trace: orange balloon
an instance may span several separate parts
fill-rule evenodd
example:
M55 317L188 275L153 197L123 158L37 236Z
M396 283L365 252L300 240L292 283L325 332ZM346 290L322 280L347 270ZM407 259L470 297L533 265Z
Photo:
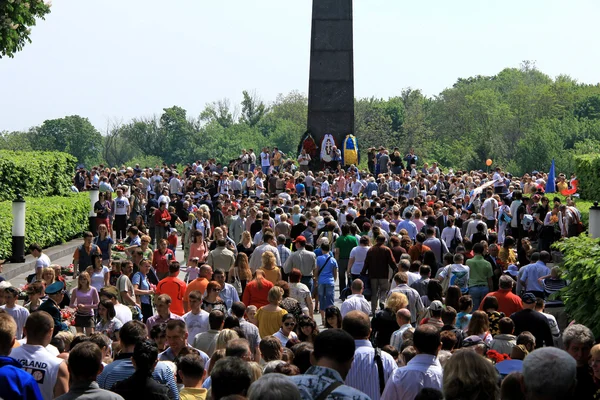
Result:
M493 162L492 159L488 159L487 158L486 163L487 166L491 166Z

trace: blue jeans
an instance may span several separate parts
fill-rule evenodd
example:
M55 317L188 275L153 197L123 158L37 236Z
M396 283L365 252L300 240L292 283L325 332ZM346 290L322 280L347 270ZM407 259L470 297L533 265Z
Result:
M262 170L263 174L268 175L269 170L270 166L262 166Z
M308 288L312 295L313 289L313 277L307 276L302 276L301 281L301 283L305 284Z
M489 293L489 289L487 285L483 286L475 286L469 287L469 294L471 295L473 302L473 310L478 310L480 305L480 304L485 296L485 295Z
M326 308L334 305L334 291L335 285L325 284L319 284L318 287L319 302L319 306L321 310L325 310Z

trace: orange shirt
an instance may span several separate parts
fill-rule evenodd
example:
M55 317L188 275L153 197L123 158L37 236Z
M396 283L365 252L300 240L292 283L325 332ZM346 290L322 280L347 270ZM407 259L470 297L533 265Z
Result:
M523 309L522 302L521 298L508 289L500 289L497 291L488 293L484 298L491 296L497 297L498 305L498 312L502 312L508 317L514 313ZM486 311L482 309L483 305L483 301L481 301L479 310Z
M186 293L187 286L185 282L177 277L172 276L168 276L161 280L158 284L156 288L156 295L166 294L170 296L172 301L170 309L171 312L180 316L184 315L183 300Z
M185 290L184 301L189 301L189 293L193 291L199 291L203 297L206 290L207 286L209 282L206 278L202 277L199 277L191 282L187 285L187 289Z
M244 291L242 301L246 306L253 305L259 308L268 304L268 293L270 289L275 285L266 279L262 279L262 289L259 288L257 282L254 280L248 282Z

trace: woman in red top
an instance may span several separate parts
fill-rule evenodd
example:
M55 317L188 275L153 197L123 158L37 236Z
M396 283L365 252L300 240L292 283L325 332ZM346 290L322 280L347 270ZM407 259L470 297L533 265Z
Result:
M259 308L269 304L268 297L268 293L270 289L274 286L271 282L265 279L262 271L258 269L255 273L255 278L249 282L246 286L244 291L242 300L244 304L248 306L253 305Z
M175 260L174 254L171 250L167 248L168 243L166 239L160 239L158 249L154 251L152 265L157 275L159 280L160 280L169 275L169 264L171 260Z

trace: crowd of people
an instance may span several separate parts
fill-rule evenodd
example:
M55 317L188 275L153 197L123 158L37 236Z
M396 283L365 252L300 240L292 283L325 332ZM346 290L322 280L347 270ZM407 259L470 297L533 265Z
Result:
M369 149L367 171L337 163L319 171L308 168L306 152L301 153L298 166L279 151L264 148L258 156L244 150L238 161L225 167L211 160L183 166L96 168L78 170L73 183L78 191L98 187L101 199L93 206L97 216L95 232L86 232L73 257L73 279L66 278L35 243L29 249L38 260L24 295L8 282L0 282L0 380L1 398L64 399L274 399L286 396L292 399L593 399L600 393L600 348L590 330L566 316L559 291L567 285L557 264L561 256L550 247L554 241L581 233L581 215L572 198L565 201L544 192L548 175L536 171L517 178L496 167L491 174L481 171L441 171L437 164L417 166L418 158L412 151L403 158L397 150ZM557 189L568 185L565 175L558 175Z

